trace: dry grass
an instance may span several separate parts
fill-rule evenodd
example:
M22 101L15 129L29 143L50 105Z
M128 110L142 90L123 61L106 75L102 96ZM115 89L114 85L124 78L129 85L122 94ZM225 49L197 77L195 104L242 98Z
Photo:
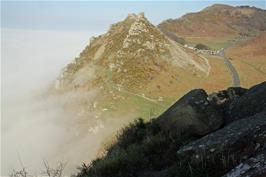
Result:
M228 88L230 85L231 87L231 76L227 68L226 67L222 58L214 56L207 56L207 57L211 66L211 70L209 75L206 79L205 81L200 84L200 87L204 89L209 93L219 90L222 90Z
M253 85L266 80L266 32L265 32L260 35L248 41L242 43L238 45L227 50L226 51L226 55L230 58L232 63L236 68L240 76L241 84L241 85L245 87L249 87Z

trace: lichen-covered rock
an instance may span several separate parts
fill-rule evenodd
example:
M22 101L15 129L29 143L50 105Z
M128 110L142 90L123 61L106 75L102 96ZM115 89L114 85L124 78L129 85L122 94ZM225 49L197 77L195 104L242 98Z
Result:
M248 117L260 112L265 111L266 111L266 82L261 83L251 88L247 91L246 91L244 95L243 95L239 98L234 100L230 105L229 110L229 114L231 121L233 121L242 118Z
M252 157L240 164L225 175L222 177L265 177L266 175L266 150L265 150L260 153Z
M215 104L220 105L224 104L225 102L229 102L234 100L238 98L244 94L247 90L247 89L239 87L231 87L226 90L223 90L216 93L216 92L213 93L208 96L208 100Z
M201 89L196 89L191 91L184 96L173 105L159 117L159 121L161 126L164 130L170 131L174 133L177 133L183 130L189 131L191 134L200 135L204 135L220 128L223 123L223 119L215 108L207 99L207 95L205 91Z
M236 163L241 160L265 148L266 146L266 112L262 112L251 117L244 119L238 120L219 130L195 141L189 144L178 150L177 154L180 159L186 160L193 164L199 164L203 162L209 161L213 161L216 163L218 163L224 159L229 159L225 161L232 161Z
M216 107L223 116L224 118L225 124L232 122L232 121L229 115L229 108L231 103L246 93L247 89L239 87L231 87L226 90L223 90L216 93L216 92L209 95L208 98L209 101L216 106Z

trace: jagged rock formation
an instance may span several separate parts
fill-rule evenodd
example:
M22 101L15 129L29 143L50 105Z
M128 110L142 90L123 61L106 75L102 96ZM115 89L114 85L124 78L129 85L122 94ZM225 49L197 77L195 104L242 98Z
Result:
M56 88L79 88L84 87L88 88L98 84L101 85L104 83L112 83L118 86L130 88L138 88L143 87L144 84L150 83L158 77L163 71L171 73L174 68L177 68L196 73L200 75L208 75L210 68L208 61L191 53L187 52L184 48L171 40L162 33L146 19L143 13L137 14L129 14L127 18L121 22L112 25L107 33L91 39L90 45L86 47L75 61L67 66L59 77L56 84Z
M229 117L233 120L231 121L236 120L242 118L248 117L253 115L258 112L266 111L266 82L264 82L251 88L244 94L238 99L234 100L231 104L229 108ZM248 109L245 108L249 107L248 108Z
M147 123L141 121L137 122L124 129L122 133L118 136L118 141L108 148L106 156L92 162L90 166L84 166L78 176L81 177L89 176L98 177L108 176L119 177L130 177L134 176L143 177L162 177L175 176L179 177L188 176L201 177L205 176L220 177L263 177L266 173L266 162L265 158L266 142L266 111L260 105L254 106L257 103L266 103L266 88L264 82L249 89L237 88L232 88L216 93L208 95L201 89L191 91L178 101L157 119ZM230 113L231 107L236 107L237 114L231 114L231 116L237 115L236 119L232 118L230 122L225 121L226 113ZM247 99L251 99L250 106L249 106ZM201 135L208 133L205 137ZM215 97L219 99L214 100ZM183 131L178 128L181 127Z

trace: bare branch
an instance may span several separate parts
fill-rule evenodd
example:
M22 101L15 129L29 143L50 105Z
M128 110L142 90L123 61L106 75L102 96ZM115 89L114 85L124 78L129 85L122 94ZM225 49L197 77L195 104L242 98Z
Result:
M63 175L63 171L66 165L66 163L64 163L60 162L56 168L52 168L50 167L48 162L44 160L43 161L43 162L45 169L43 173L44 174L48 176L49 177L62 177Z

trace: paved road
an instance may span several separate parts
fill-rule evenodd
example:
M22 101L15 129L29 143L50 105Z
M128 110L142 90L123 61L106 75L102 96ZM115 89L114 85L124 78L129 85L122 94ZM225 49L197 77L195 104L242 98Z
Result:
M223 59L225 64L231 73L232 79L232 86L235 87L240 87L240 81L239 76L237 72L237 71L233 65L230 61L230 60L226 58L225 53L223 48L219 53L219 57L220 55Z

